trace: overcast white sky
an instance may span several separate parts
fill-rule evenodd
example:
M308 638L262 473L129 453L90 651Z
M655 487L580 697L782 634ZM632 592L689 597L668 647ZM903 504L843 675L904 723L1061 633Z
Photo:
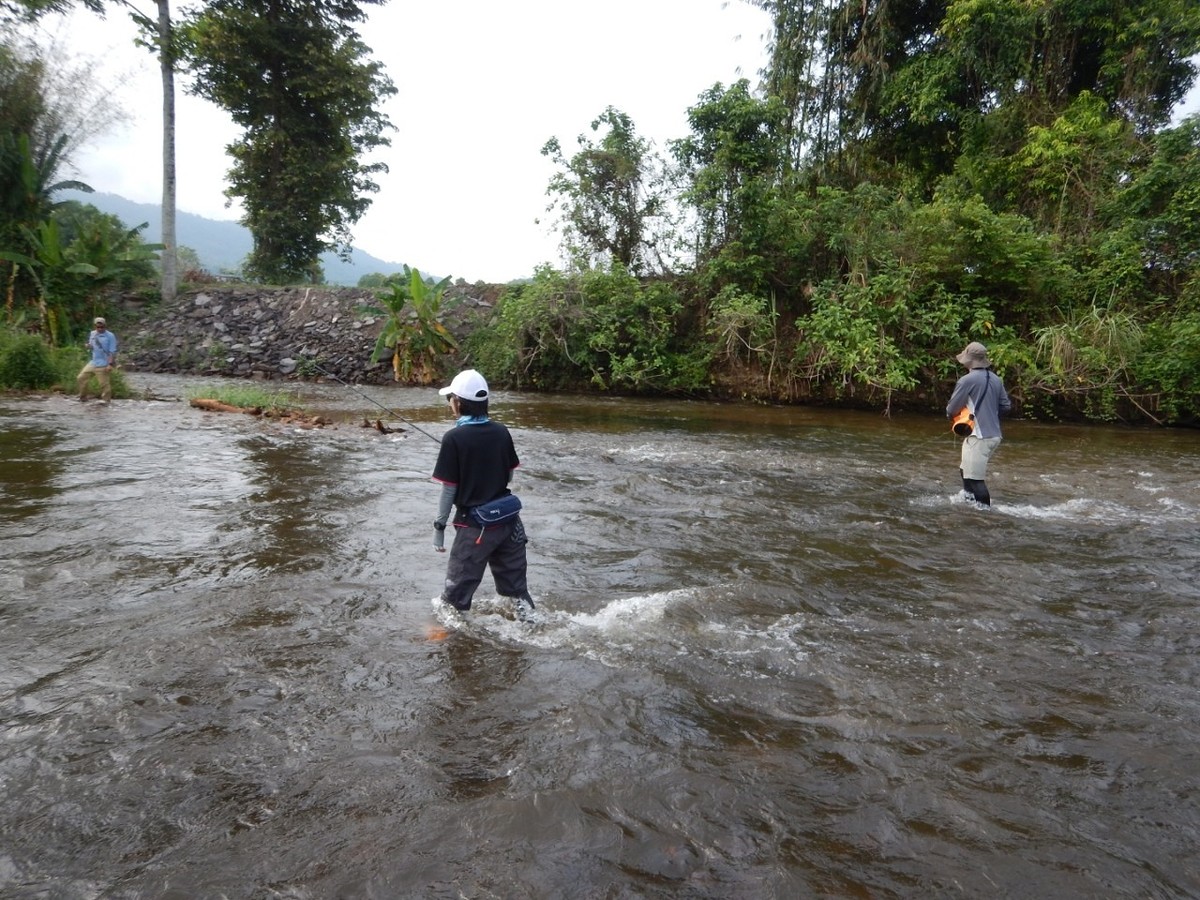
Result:
M549 137L558 137L568 157L592 120L610 104L631 116L639 133L665 152L668 140L688 135L686 112L711 85L748 77L754 85L763 63L768 16L742 0L412 0L394 0L372 13L361 34L400 91L385 107L393 123L392 146L381 154L391 172L376 179L382 188L354 230L354 245L386 261L409 263L427 273L497 283L528 276L543 262L558 263L558 237L549 230L545 189L554 169L539 151ZM136 121L91 145L78 157L79 178L98 190L146 203L161 200L161 89L156 65L149 53L133 45L134 28L125 15L116 11L105 20L77 12L62 25L68 46L81 55L100 58L113 79L128 78L118 95ZM178 209L217 219L238 219L238 207L225 207L226 147L239 133L222 111L182 92L177 97ZM1200 85L1180 111L1200 112Z
M399 90L385 108L395 127L390 148L380 154L391 172L376 179L381 189L353 231L355 245L384 260L407 263L432 274L498 282L529 276L543 262L559 263L558 238L548 228L546 187L554 168L539 152L547 139L558 136L568 157L593 119L610 104L631 116L639 133L665 151L666 141L688 135L686 111L714 83L730 84L743 75L756 84L769 20L762 11L740 0L610 0L603 2L564 2L560 0L394 0L373 12L361 34ZM136 123L93 144L78 159L79 178L98 190L142 202L161 201L161 88L153 57L132 45L133 26L123 14L113 13L105 20L77 12L68 20L67 43L83 55L102 57L113 76L132 76L119 94ZM237 219L240 210L225 207L226 147L239 133L222 111L180 91L177 100L177 208L215 219Z

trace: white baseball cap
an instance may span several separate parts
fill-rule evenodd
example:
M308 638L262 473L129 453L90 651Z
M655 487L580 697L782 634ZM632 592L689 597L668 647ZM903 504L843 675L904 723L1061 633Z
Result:
M452 394L463 400L476 401L484 401L488 399L489 393L487 382L479 372L473 369L468 369L460 372L455 376L450 385L439 390L439 394L444 396Z

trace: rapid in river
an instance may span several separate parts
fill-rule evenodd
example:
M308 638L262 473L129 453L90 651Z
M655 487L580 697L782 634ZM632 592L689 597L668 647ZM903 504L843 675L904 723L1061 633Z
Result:
M1200 897L1200 433L1010 421L987 478L995 506L986 511L960 499L957 443L944 418L696 402L497 393L491 415L511 427L522 464L512 485L523 501L537 623L514 621L487 577L463 623L435 608L447 560L431 548L438 487L430 481L439 436L452 424L436 389L362 388L363 393L417 425L389 435L359 424L386 415L343 385L298 386L306 406L339 419L334 427L308 429L158 398L82 404L61 396L0 397L0 896L7 898L903 898ZM144 396L183 398L202 379L128 375Z

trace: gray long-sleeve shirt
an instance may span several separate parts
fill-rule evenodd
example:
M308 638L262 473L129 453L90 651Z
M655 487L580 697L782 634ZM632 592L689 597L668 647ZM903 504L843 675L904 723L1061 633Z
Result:
M1001 414L1007 414L1011 409L1011 403L1001 380L995 373L981 367L970 371L959 379L946 407L947 418L951 418L966 405L975 415L974 436L984 438L1001 437L999 418Z

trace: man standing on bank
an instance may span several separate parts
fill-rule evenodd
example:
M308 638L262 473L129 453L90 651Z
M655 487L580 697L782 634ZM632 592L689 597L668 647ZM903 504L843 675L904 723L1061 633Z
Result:
M443 436L432 479L442 485L433 541L436 551L445 552L444 535L452 504L455 509L453 524L455 532L441 600L462 612L468 611L486 568L490 567L498 594L512 599L516 616L525 621L535 608L527 588L526 534L518 513L483 525L475 516L484 507L520 506L509 489L512 473L520 464L509 430L503 425L488 419L489 390L485 378L474 369L461 371L439 394L447 396L457 424Z
M962 443L960 472L964 491L981 505L990 506L990 494L985 482L989 460L1002 441L999 417L1011 411L1011 403L1001 380L991 369L986 347L980 342L971 342L955 359L969 371L958 380L946 408L947 417L952 418L965 407L973 415L970 432Z
M94 329L89 335L86 346L91 352L91 359L83 368L77 377L78 398L81 402L87 400L88 384L93 373L97 378L101 391L101 402L107 404L111 399L111 383L110 376L116 361L117 345L116 335L107 330L106 319L97 316L94 320Z

